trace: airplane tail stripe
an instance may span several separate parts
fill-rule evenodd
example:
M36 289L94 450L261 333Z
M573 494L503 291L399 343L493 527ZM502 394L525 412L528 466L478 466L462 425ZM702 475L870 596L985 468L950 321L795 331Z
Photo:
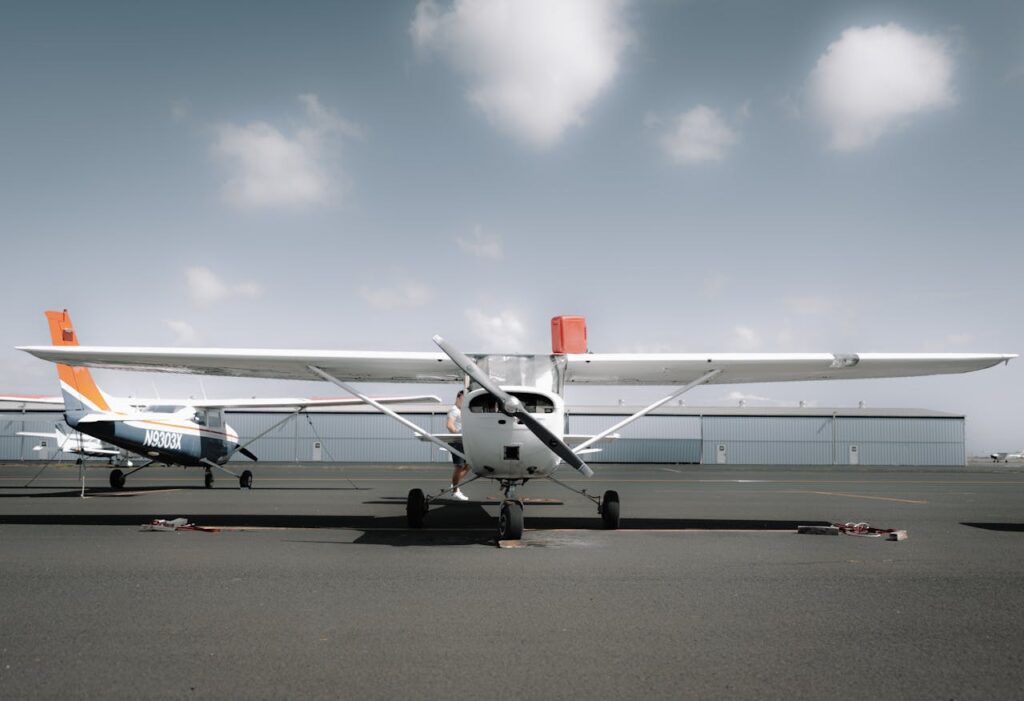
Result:
M67 400L67 389L73 390L75 398L88 405L90 409L101 411L111 411L104 396L94 381L88 368L80 367L72 367L58 363L57 368L59 378ZM75 346L79 345L77 337L67 310L45 312L48 321L52 345L57 346Z

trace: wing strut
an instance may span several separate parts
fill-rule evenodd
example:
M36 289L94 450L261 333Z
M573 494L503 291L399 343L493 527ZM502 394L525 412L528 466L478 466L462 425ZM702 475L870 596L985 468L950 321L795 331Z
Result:
M693 388L709 381L722 372L719 368L708 372L692 382L686 385L669 395L644 408L602 432L581 443L573 449L576 454L618 430L642 417Z
M308 369L322 379L336 385L387 415L413 430L417 434L434 443L453 454L457 455L468 462L468 458L460 451L454 448L447 443L437 438L424 429L420 427L373 399L359 392L352 386L340 380L314 365L307 365Z

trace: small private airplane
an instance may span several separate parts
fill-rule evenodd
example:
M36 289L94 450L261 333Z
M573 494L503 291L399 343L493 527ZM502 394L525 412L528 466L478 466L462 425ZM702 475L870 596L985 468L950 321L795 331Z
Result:
M1008 462L1011 460L1024 460L1024 449L1022 449L1016 453L1002 452L998 452L990 454L990 458L995 462Z
M564 462L588 478L594 473L582 458L598 442L613 437L617 431L697 386L708 384L742 384L763 382L884 378L972 372L1010 361L1015 354L799 353L751 354L724 353L590 354L584 317L560 316L552 319L552 352L543 354L464 354L440 336L432 337L441 352L342 351L125 347L84 347L65 342L19 348L37 357L66 366L91 367L246 377L328 381L400 422L422 438L466 459L474 475L469 480L488 479L498 481L505 496L498 519L498 540L520 539L523 531L523 502L517 497L517 489L531 480L548 479L594 502L606 529L620 526L620 495L610 489L598 497L556 478L555 473ZM374 399L361 394L351 383L353 382L460 383L468 390L463 403L462 434L430 434ZM594 436L567 436L563 391L566 384L673 386L672 392ZM420 489L411 489L405 505L409 526L421 527L430 505L452 494L449 488L429 497ZM47 312L56 333L63 333L60 312Z
M247 469L238 474L224 466L237 452L255 462L258 458L247 448L249 444L277 428L296 413L317 407L363 404L364 399L351 397L318 399L281 398L270 399L150 400L116 397L103 393L87 368L58 363L57 368L63 399L43 397L27 398L22 395L0 395L0 401L23 401L29 404L63 404L65 422L75 431L147 458L148 462L127 472L115 467L108 476L112 489L122 489L128 476L154 463L205 468L204 483L208 489L214 482L213 469L218 469L237 478L241 488L252 488L253 472ZM259 435L242 442L236 431L224 422L224 410L281 408L293 411ZM78 346L78 340L68 312L46 311L53 347L73 348ZM414 395L376 399L378 403L441 402L436 395Z

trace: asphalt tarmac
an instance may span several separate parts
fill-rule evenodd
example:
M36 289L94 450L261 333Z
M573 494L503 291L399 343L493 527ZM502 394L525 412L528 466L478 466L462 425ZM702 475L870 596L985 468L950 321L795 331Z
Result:
M410 487L440 490L449 472L445 466L257 466L254 490L244 492L225 474L210 491L202 488L202 472L151 468L131 477L121 493L108 489L106 468L91 469L86 499L80 497L75 468L49 468L25 487L41 465L0 465L0 698L70 697L223 698L605 698L856 699L1021 698L1024 679L1024 467L979 465L969 469L757 468L678 466L596 466L596 478L568 480L597 494L615 488L622 499L622 529L605 532L591 503L549 482L526 485L526 532L518 547L495 547L495 504L433 506L421 531L405 526L404 499ZM852 521L909 531L908 541L795 534L796 525ZM220 531L141 532L142 522L177 516ZM494 484L477 482L464 490L478 501L500 496Z

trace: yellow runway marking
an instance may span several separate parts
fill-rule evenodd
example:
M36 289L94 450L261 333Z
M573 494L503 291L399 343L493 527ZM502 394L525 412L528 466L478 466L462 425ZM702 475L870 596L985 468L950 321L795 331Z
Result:
M927 504L928 502L924 500L916 500L887 497L841 493L817 491L795 491L787 493L809 494L813 494L831 496L835 496L864 499L889 501L914 504Z

